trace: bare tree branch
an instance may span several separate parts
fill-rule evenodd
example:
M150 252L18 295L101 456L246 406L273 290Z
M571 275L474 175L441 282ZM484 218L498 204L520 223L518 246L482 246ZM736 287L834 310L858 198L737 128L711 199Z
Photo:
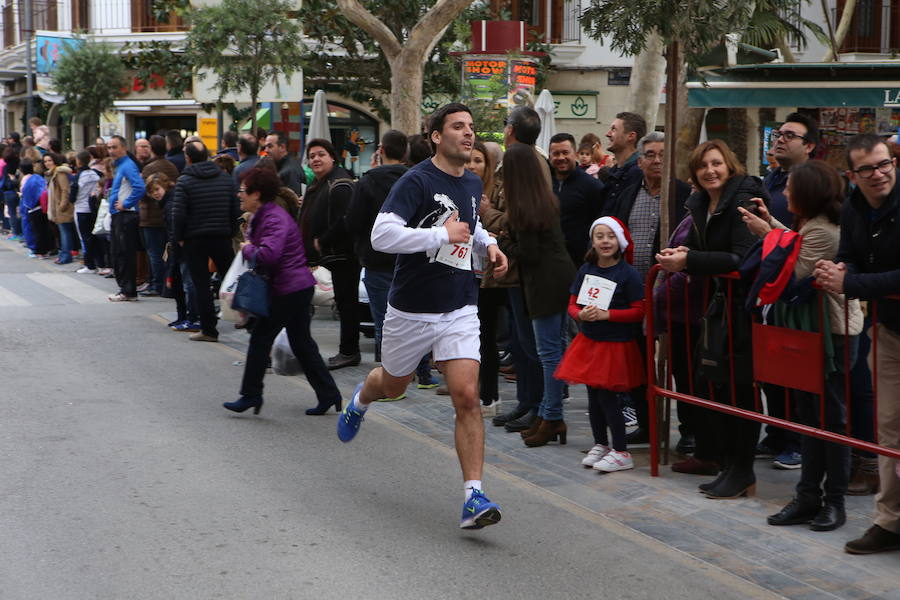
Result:
M850 28L851 23L857 4L857 0L847 0L846 2L836 29L834 45L838 50L843 43ZM837 59L836 52L829 48L821 62L831 62Z
M369 34L380 46L382 51L389 60L394 60L401 52L403 48L397 38L389 28L356 0L337 0L338 5L346 18Z
M426 54L428 48L432 47L434 37L441 32L466 8L470 5L472 0L439 0L436 4L423 16L410 32L406 47L410 52Z

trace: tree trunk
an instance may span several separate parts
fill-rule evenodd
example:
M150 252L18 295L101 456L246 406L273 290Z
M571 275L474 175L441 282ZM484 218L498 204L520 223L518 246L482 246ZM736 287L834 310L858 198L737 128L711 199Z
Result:
M843 43L850 28L851 22L855 12L857 0L846 0L843 11L835 32L835 40L834 45L838 52ZM832 49L828 49L821 62L831 62L835 60L836 56Z
M678 104L682 109L675 139L675 155L677 159L676 172L677 177L684 181L689 181L690 175L688 164L691 153L699 143L700 134L706 112L705 108L688 108L688 90L686 86L687 70L684 66L680 73L677 89L678 99Z
M665 81L666 60L663 54L664 46L663 39L655 32L648 34L644 50L636 57L631 73L627 106L629 110L641 115L645 118L649 132L654 130L658 115L660 91Z
M435 38L441 35L457 16L471 4L471 0L438 0L419 20L409 32L406 40L402 43L386 25L362 5L359 0L337 0L338 6L346 18L368 34L378 45L391 66L391 127L409 134L418 133L421 128L420 108L424 75L424 61L435 45Z
M250 134L256 137L257 127L257 96L253 95L251 98L251 127ZM260 144L264 144L264 140L259 140Z
M391 114L391 128L401 131L408 135L420 133L422 129L422 122L421 107L424 72L422 65L422 57L410 52L408 48L404 48L396 59L390 62L392 75L391 80L391 86L392 90L390 102Z
M748 130L747 108L730 108L726 110L728 129L729 145L741 164L746 165L748 158L748 142L747 137L751 134ZM756 131L751 133L756 136Z

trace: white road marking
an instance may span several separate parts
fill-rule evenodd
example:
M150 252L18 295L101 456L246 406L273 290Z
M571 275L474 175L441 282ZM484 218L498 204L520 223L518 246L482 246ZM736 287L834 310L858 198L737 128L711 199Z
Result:
M26 275L29 279L81 304L106 304L108 293L86 283L79 281L72 275L61 273L34 273Z
M0 286L0 306L30 306L31 304L29 301L9 290Z

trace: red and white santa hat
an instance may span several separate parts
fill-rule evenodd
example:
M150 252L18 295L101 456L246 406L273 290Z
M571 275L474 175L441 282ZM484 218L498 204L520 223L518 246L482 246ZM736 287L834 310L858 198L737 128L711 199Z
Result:
M589 236L592 240L594 228L599 225L604 225L610 228L616 236L619 246L620 251L629 264L633 263L633 244L630 232L625 224L616 217L608 216L597 218L592 224L589 231Z

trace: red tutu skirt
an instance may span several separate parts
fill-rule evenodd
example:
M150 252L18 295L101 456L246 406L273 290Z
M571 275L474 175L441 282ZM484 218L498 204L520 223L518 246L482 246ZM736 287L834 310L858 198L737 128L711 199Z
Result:
M555 378L572 383L579 383L594 387L620 392L628 391L645 383L644 362L636 342L595 341L579 333L567 349L555 373Z

